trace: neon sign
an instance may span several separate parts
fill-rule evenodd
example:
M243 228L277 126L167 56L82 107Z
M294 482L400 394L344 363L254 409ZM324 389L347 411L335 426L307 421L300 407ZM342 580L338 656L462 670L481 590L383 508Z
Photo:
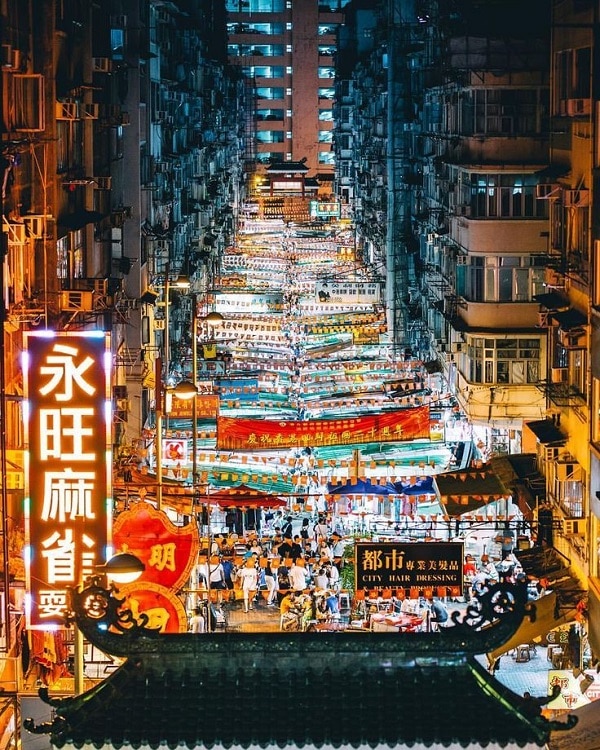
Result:
M111 488L110 337L104 332L42 332L26 332L24 360L25 407L25 514L27 545L26 571L28 600L27 623L30 629L48 629L65 625L64 618L67 602L67 590L84 581L105 558L110 539L111 521L110 503Z

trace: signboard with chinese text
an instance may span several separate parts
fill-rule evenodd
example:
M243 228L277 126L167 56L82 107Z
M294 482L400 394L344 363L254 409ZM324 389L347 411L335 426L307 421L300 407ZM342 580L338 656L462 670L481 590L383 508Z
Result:
M434 594L438 587L447 587L459 589L462 594L463 586L463 543L424 542L406 543L382 542L375 543L365 542L357 542L355 546L355 589L368 589L391 588L418 589L421 595L424 589L433 589Z
M315 286L316 301L329 304L345 304L360 303L379 304L381 300L381 285L377 282L341 281L333 281L329 282L317 282Z
M157 584L177 592L186 582L196 561L199 547L199 531L197 523L193 522L182 526L175 526L165 513L157 510L148 502L139 502L120 514L115 521L113 535L115 551L125 551L133 554L144 563L145 570L132 587L149 583Z
M29 602L27 609L28 627L35 630L65 625L64 616L67 604L67 589L77 585L94 572L94 567L105 561L111 533L111 476L110 337L104 332L61 332L41 331L25 333L24 373L25 471L25 514L27 549L26 579Z
M309 205L311 218L328 218L330 217L339 218L341 214L341 203L334 201L329 202L317 201L310 201Z
M327 420L286 421L223 417L219 416L217 420L217 449L234 450L251 450L271 448L308 447L317 447L375 442L398 442L422 438L429 438L429 406L416 407L370 415Z
M130 584L119 585L118 590L119 598L123 599L122 608L130 610L133 620L138 624L143 623L144 627L156 630L161 633L182 633L187 631L187 618L184 606L175 593L161 585L149 582L138 582Z

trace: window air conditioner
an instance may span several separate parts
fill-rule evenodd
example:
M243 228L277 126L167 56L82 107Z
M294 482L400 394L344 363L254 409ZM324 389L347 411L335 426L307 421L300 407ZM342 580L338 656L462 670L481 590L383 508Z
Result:
M586 532L586 523L584 519L563 519L563 532L565 536L572 536L576 535L581 536L585 536Z

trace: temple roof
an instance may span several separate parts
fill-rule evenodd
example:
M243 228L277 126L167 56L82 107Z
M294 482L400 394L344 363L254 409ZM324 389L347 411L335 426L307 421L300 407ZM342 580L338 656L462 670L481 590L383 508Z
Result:
M53 746L171 747L254 746L269 747L331 745L335 747L439 745L543 745L557 724L525 709L520 698L501 684L478 663L472 651L480 636L487 643L494 624L473 632L456 618L453 626L435 633L405 634L372 632L240 633L163 635L140 626L124 633L106 631L106 622L98 613L102 601L99 587L81 593L81 602L94 605L95 623L76 618L86 637L103 644L120 643L116 651L130 654L124 664L108 678L81 696L47 700L54 708L55 718L50 725L36 727L28 720L24 725L32 731L49 733ZM485 608L506 609L507 618L515 627L522 620L524 600L519 591L507 594L496 588Z
M136 746L170 746L255 745L347 745L455 743L544 744L550 725L540 717L527 718L514 707L514 696L473 660L447 653L416 660L409 651L398 651L388 634L355 635L363 647L358 653L345 651L343 643L314 634L322 648L304 650L303 637L285 638L285 649L278 634L256 638L259 648L245 649L245 639L233 637L207 636L221 640L222 648L207 654L202 647L205 636L196 637L196 646L182 654L148 654L137 660L128 660L116 673L84 696L64 701L57 711L59 717L51 738L54 745ZM369 653L374 638L387 640L390 648Z

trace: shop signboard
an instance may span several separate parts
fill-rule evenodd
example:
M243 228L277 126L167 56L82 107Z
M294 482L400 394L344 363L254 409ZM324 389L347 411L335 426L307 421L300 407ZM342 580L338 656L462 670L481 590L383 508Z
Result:
M25 495L27 606L27 625L31 630L64 626L69 588L76 586L94 573L95 566L105 562L109 550L112 512L111 485L111 429L112 423L110 386L111 364L109 335L103 332L40 332L26 332L24 360Z
M332 304L379 304L381 301L381 285L377 282L347 281L325 281L316 283L315 287L316 301L321 303Z
M327 202L319 201L310 201L310 214L311 218L339 218L341 214L341 203L334 201Z
M432 589L434 593L439 587L447 587L463 593L463 568L464 550L462 542L409 542L405 543L387 542L357 542L355 546L355 589L411 589L417 591L422 595L425 589Z

